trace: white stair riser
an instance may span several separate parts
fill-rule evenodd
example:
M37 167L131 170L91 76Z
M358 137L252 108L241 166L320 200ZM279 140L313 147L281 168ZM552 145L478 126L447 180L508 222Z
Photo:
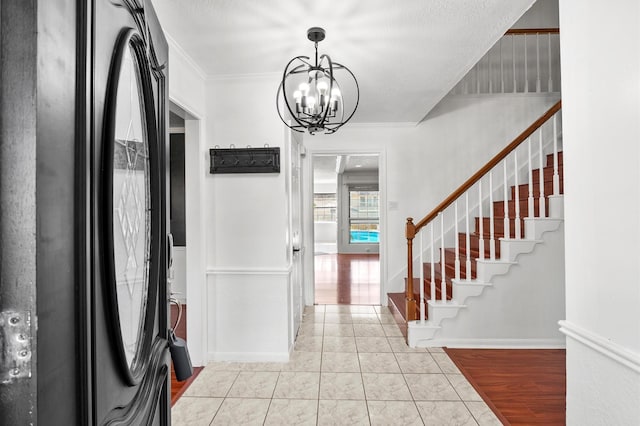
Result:
M550 218L525 218L525 234L528 239L538 240L542 239L542 235L547 232L556 231L560 226L564 219Z
M477 259L477 280L483 282L491 282L492 278L499 275L503 275L507 273L513 263L505 261L499 260L494 261L483 259Z
M541 241L526 239L508 239L500 238L500 260L503 261L514 262L519 255L524 253L528 253L532 252L536 244Z
M442 327L431 325L431 321L427 321L423 324L420 323L420 321L410 321L408 324L407 334L408 332L408 345L411 347L417 347L418 342L424 342L433 339L436 334Z
M462 305L470 297L476 297L481 295L485 288L491 286L491 283L487 283L475 281L467 282L463 280L453 280L453 296L452 298L455 303Z
M440 302L434 302L428 301L428 317L430 322L434 325L441 325L442 320L455 317L460 309L466 307L465 305L461 305L451 302L444 303Z

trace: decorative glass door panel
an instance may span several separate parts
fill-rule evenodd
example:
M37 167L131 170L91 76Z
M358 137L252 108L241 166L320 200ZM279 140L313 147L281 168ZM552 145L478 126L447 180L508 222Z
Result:
M144 105L141 101L140 73L132 44L124 49L119 77L116 101L115 137L113 141L113 229L115 280L120 329L125 357L130 370L135 370L144 328L144 320L149 282L151 232L151 196L149 184L149 147L145 128Z

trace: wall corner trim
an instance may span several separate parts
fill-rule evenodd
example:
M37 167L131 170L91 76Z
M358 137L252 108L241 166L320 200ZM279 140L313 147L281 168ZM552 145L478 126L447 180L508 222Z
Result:
M598 352L608 358L614 360L637 373L640 374L640 354L634 352L620 345L590 331L584 329L566 320L559 321L560 331L570 338Z

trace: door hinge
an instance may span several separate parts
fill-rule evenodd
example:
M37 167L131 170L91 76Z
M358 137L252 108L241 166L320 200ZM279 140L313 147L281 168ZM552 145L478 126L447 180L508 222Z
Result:
M31 361L32 357L31 346L31 313L28 311L19 312L13 311L4 311L0 313L0 344L1 348L0 359L0 383L4 384L8 384L17 380L31 377Z

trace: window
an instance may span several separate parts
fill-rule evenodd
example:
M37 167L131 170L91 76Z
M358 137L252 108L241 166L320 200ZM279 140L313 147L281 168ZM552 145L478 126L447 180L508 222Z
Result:
M349 227L350 237L349 242L353 244L375 244L379 243L379 193L377 188L369 187L360 187L354 186L349 188Z
M337 222L337 208L336 193L315 193L314 196L314 221L317 222L324 221L333 222Z

